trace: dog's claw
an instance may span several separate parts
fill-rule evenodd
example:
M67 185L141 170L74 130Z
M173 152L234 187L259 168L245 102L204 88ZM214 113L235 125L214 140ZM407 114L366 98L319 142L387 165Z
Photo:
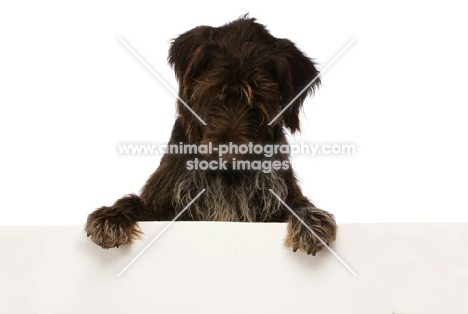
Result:
M87 237L90 237L91 234L89 233L87 233Z
M298 248L299 247L294 247L293 250L293 252L296 252Z
M119 245L117 243L116 248L119 248Z

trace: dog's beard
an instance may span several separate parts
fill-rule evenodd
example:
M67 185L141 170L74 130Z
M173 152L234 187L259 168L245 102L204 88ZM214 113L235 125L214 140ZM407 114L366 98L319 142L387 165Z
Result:
M191 205L188 215L194 220L217 221L242 221L246 222L263 221L282 210L282 203L268 191L272 189L279 195L281 199L285 199L288 193L288 189L282 172L273 170L267 173L260 171L188 171L175 185L173 204L178 212L183 208L193 199L195 191L206 189L198 201Z

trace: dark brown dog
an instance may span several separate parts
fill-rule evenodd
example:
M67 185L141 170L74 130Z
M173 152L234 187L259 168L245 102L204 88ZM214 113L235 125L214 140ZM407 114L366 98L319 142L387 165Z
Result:
M287 235L284 244L295 251L299 249L309 254L314 254L322 249L323 245L268 189L273 190L326 243L336 240L336 223L332 215L315 207L302 193L289 163L289 153L277 152L270 156L260 153L250 152L243 154L235 150L220 156L216 149L225 144L232 143L238 145L286 145L286 128L292 133L300 130L299 111L305 98L320 84L319 78L288 107L286 111L269 126L270 121L319 74L312 61L296 48L291 41L274 37L252 18L244 17L220 27L199 26L189 31L174 40L170 48L168 60L173 67L179 83L179 95L206 124L202 123L181 101L177 102L177 116L169 145L194 144L200 147L212 145L213 152L193 152L189 154L165 153L159 167L146 183L140 195L128 195L116 201L113 206L100 208L89 215L85 230L94 242L105 249L131 243L141 233L137 221L160 221L171 220L186 207L193 198L204 189L207 189L181 216L180 220L260 222L288 222ZM238 161L271 166L267 169L234 170ZM217 169L195 170L195 161L218 162L221 167Z

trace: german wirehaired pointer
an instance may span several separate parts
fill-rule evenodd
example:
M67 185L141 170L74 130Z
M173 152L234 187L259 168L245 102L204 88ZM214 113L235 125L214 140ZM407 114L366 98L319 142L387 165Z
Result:
M270 154L250 149L270 145L287 146L285 131L293 133L300 130L299 111L307 95L312 93L321 81L317 78L273 123L269 124L319 73L312 60L302 53L290 40L273 37L263 25L256 23L255 19L245 16L221 27L199 26L181 35L172 42L169 51L168 61L174 69L179 85L179 96L192 110L188 109L182 101L177 101L177 115L168 146L211 147L210 151L202 150L186 153L166 151L159 166L147 181L139 195L130 194L116 201L112 206L99 208L89 215L85 229L92 241L105 249L131 243L141 232L137 221L170 221L179 213L205 188L204 193L180 216L179 220L202 221L258 222L287 222L287 235L284 241L285 246L314 255L325 246L270 191L274 191L325 243L334 242L337 228L333 215L316 207L301 191L289 162L289 151L277 150ZM220 156L218 148L228 145L251 148L245 153L235 149ZM217 168L205 167L208 163L221 166ZM238 166L240 161L244 162L243 167Z

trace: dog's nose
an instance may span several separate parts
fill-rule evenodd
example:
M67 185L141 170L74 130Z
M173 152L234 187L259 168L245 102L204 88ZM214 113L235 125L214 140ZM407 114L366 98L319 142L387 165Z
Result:
M230 144L211 143L207 146L212 149L205 151L202 155L205 159L210 160L216 160L221 159L222 161L226 161L230 163L235 159L239 160L243 159L246 155L238 149L239 145L234 142L230 142ZM248 145L243 145L246 146Z
M241 154L229 153L227 154L223 154L223 155L219 157L222 161L228 161L226 162L231 163L235 160L240 160L242 159L242 155Z

